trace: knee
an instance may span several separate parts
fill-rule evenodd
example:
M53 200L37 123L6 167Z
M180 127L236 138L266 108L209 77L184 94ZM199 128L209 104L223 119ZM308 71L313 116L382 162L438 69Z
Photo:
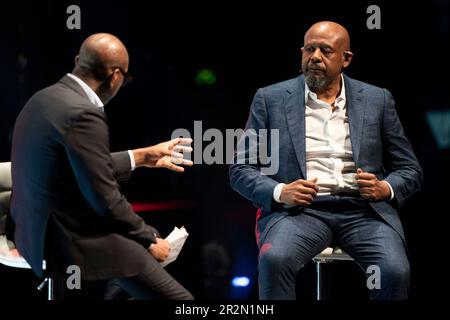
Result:
M263 252L260 252L259 261L259 265L260 269L270 272L271 271L279 271L284 268L290 265L291 256L285 252L280 250L272 250L274 249Z
M410 267L408 262L404 263L397 263L391 262L393 263L386 263L380 267L381 271L381 281L386 283L386 285L405 285L409 284L410 278Z

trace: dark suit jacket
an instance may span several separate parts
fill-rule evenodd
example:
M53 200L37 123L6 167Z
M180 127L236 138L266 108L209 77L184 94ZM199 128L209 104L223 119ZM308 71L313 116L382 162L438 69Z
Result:
M422 171L406 137L394 107L394 101L389 91L344 76L345 84L348 116L353 155L356 166L375 174L378 178L387 180L394 190L395 198L391 201L370 202L371 207L404 238L404 233L396 208L402 206L405 200L420 188L422 177ZM278 183L290 183L298 179L306 179L305 124L305 89L304 75L279 83L258 90L253 100L246 129L279 129L279 171L273 175L261 175L260 165L234 164L230 167L230 180L232 188L254 203L262 211L257 227L261 233L260 238L261 244L269 228L290 212L287 208L273 201L273 190Z
M90 102L80 86L71 77L65 76L59 82L36 93L26 104L16 120L12 146L12 169L13 189L11 208L11 215L15 225L15 242L17 247L38 276L43 277L42 260L46 258L47 270L50 274L65 274L68 265L80 266L83 279L92 280L135 275L142 271L149 255L147 248L156 241L155 236L157 232L134 213L131 206L120 191L118 181L128 179L131 169L130 161L127 152L110 154L108 126L105 114Z

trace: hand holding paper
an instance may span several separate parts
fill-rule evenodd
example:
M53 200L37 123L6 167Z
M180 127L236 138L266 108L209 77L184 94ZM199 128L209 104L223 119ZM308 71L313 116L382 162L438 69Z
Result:
M155 243L150 246L149 251L154 258L158 261L161 262L165 260L169 255L170 250L170 246L169 242L165 239L160 238L156 238L156 243Z
M188 236L189 235L184 227L179 228L175 227L173 231L166 237L166 239L169 243L170 247L170 250L169 255L166 260L160 263L163 267L176 260Z

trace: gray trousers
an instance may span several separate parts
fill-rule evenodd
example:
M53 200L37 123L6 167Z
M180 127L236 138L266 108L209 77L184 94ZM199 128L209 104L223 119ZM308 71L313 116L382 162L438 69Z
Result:
M302 210L298 210L298 214L291 214L277 222L271 227L260 246L260 250L258 267L259 273L259 294L261 299L279 299L288 300L297 298L295 292L296 276L300 268L312 260L314 256L330 245L336 245L352 256L365 273L369 266L378 266L380 271L380 289L371 289L371 298L379 300L407 299L409 290L410 270L405 244L399 234L373 211L365 200L361 198L345 196L322 196L316 198L312 205Z

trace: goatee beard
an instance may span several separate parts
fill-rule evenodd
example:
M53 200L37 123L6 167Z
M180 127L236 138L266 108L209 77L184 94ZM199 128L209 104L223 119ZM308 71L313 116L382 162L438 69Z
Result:
M326 88L327 88L330 82L326 77L320 77L312 75L306 73L305 76L305 80L309 88L314 91L317 90L322 90Z

